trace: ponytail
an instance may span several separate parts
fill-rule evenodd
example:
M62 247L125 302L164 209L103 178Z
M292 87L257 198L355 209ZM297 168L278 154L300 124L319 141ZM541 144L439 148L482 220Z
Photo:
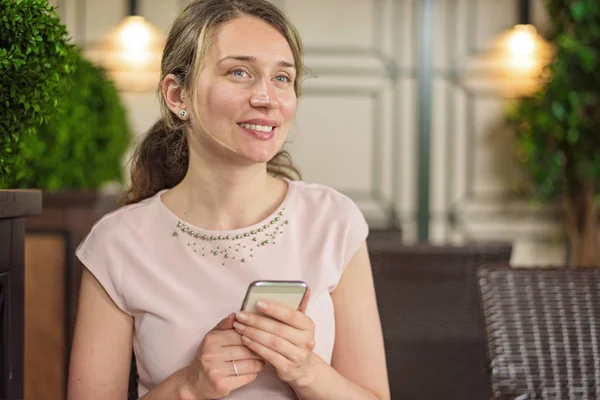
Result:
M150 129L141 144L137 146L132 157L131 172L131 184L122 201L123 205L133 204L150 197L162 190L173 187L182 181L187 171L189 158L188 147L185 133L185 129L183 125L175 129L170 128L162 117Z

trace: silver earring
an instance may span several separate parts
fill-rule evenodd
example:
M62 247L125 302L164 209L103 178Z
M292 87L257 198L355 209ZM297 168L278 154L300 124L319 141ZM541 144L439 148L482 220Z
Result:
M187 117L187 111L185 110L180 110L179 113L179 115L182 119Z

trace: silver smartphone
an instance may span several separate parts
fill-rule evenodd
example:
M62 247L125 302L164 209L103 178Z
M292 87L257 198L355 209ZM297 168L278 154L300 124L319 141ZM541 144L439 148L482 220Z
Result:
M277 302L296 310L299 308L307 291L307 284L302 281L288 281L263 280L252 282L249 286L241 307L241 311L246 311L254 313L260 313L256 308L256 304L260 299Z

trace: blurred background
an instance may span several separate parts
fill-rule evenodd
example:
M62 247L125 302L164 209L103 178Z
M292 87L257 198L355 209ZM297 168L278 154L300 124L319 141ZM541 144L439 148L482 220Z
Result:
M404 377L416 386L393 389L394 399L489 399L484 326L475 272L483 263L492 262L531 268L574 265L597 265L598 194L600 185L600 6L596 1L518 0L272 0L286 12L303 36L308 74L287 148L306 181L324 183L350 196L360 206L371 228L370 242L391 377ZM189 0L50 0L71 44L75 44L75 55L66 56L75 67L71 86L61 88L68 110L46 118L35 134L19 141L20 156L2 187L43 189L43 215L27 218L25 245L25 399L65 399L66 368L76 306L80 269L73 252L98 217L116 208L116 197L127 183L130 151L160 115L156 93L162 47L170 25ZM401 275L386 275L392 265L408 266ZM445 374L447 381L432 384L431 376ZM465 364L474 353L473 367L453 368ZM410 341L431 336L428 343ZM439 393L423 391L437 385Z
M516 190L527 177L516 159L514 137L505 123L509 98L522 94L531 84L526 76L537 72L529 61L547 55L529 31L516 32L515 24L528 23L540 32L549 30L544 1L523 2L515 0L301 0L275 1L284 9L299 29L306 45L306 65L315 77L307 77L298 115L288 146L306 181L325 183L351 196L360 206L373 228L399 228L405 241L459 242L466 240L511 240L514 244L514 260L518 263L559 263L565 260L560 219L552 205L531 205L532 198L518 197ZM52 0L73 41L80 45L88 58L108 67L114 73L135 143L160 115L155 94L162 38L187 1L151 0L128 1L110 0ZM511 60L510 50L525 61ZM123 44L125 53L115 51Z

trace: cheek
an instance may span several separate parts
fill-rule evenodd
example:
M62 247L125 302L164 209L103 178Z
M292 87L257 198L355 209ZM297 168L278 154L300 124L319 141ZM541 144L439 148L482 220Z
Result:
M281 114L285 117L286 122L290 123L294 119L297 109L297 99L294 93L290 96L284 96L279 98L279 106Z
M220 119L224 117L229 119L239 111L242 103L246 101L244 95L238 91L232 90L226 87L215 85L207 90L205 100L203 103L204 107L207 111L207 114L216 120Z

